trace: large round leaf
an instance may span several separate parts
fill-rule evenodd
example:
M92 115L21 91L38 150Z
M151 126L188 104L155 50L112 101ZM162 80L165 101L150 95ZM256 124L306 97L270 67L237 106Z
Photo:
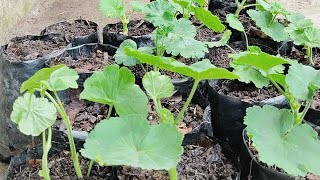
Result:
M38 98L34 95L29 93L25 93L24 95L20 97L14 102L13 109L11 116L11 120L18 125L19 130L23 133L27 135L37 136L41 134L45 130L53 125L56 119L56 107L45 98Z
M153 169L157 170L162 169L168 170L176 166L183 151L181 146L183 135L178 131L176 127L168 124L162 124L149 126L147 120L140 115L133 115L129 116L116 118L111 118L108 120L102 120L89 135L84 145L84 149L80 150L83 156L95 161L101 165L124 165L143 168L141 169Z
M289 174L295 176L304 176L309 172L320 176L320 155L319 157L320 142L318 138L318 134L307 124L300 124L294 125L293 116L289 110L280 110L272 106L267 105L261 108L257 106L253 107L247 109L247 114L245 118L245 123L247 126L247 133L252 139L253 143L259 154L259 160L265 163L269 166L276 166L281 168Z
M103 104L114 105L117 113L121 116L132 114L140 114L146 117L147 115L147 104L148 100L146 95L144 93L139 87L134 84L135 80L134 76L127 67L123 67L121 68L117 65L112 65L107 67L102 71L98 71L94 73L91 77L86 80L84 84L84 91L80 94L80 98Z

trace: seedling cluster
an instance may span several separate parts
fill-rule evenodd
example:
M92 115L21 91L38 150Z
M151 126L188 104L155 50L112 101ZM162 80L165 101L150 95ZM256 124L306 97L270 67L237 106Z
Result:
M80 152L82 156L91 160L88 176L93 163L97 163L101 166L131 166L151 170L167 170L171 180L175 180L179 177L176 168L183 150L182 144L183 134L178 130L177 125L181 120L193 97L200 81L212 79L235 79L247 83L254 83L257 88L275 86L279 92L286 97L291 109L280 109L267 105L262 107L256 106L247 109L247 114L244 120L247 127L247 135L259 154L259 160L270 167L275 166L281 169L290 175L299 176L304 176L309 172L320 175L320 157L317 152L320 148L320 143L317 133L308 125L303 122L304 118L312 102L314 94L320 87L320 71L314 68L280 56L274 56L261 51L259 47L250 46L245 28L238 18L241 12L248 8L247 13L262 32L277 42L293 40L294 44L304 46L309 61L312 65L312 49L320 46L320 30L302 16L288 11L276 3L269 3L263 0L257 0L256 4L246 5L246 0L234 2L239 6L234 14L228 14L226 20L230 27L244 34L247 48L245 52L236 52L228 44L232 32L225 27L219 18L206 9L206 2L201 0L157 0L144 5L138 2L132 2L132 6L135 11L144 13L146 20L153 24L155 29L150 35L154 45L150 47L138 47L137 43L130 39L125 40L118 48L114 57L117 64L106 66L103 70L94 72L84 83L80 99L95 102L109 106L106 119L101 121L89 135L83 147ZM71 156L77 177L83 178L74 141L71 133L72 129L69 119L57 92L73 88L78 88L77 81L79 77L75 70L69 68L64 65L58 65L50 68L45 68L39 71L21 85L22 96L18 98L14 104L11 118L13 122L17 124L20 131L27 135L38 136L42 134L43 151L41 176L46 180L51 179L47 161L49 151L51 147L52 127L59 114L67 128ZM169 76L160 73L160 69L182 75L193 79L193 86L187 99L177 117L160 103L162 99L174 96L174 86ZM123 34L127 36L129 31L127 25L129 21L126 4L120 0L100 0L100 8L105 17L115 17L120 19L123 25ZM233 60L230 65L234 71L216 67L209 60L204 58L210 48L226 46L232 49L234 53L229 55ZM197 28L189 18L194 17L209 29L222 35L219 41L201 41L195 39ZM160 123L150 126L147 119L149 98L153 101ZM135 75L126 67L140 65L145 71L142 80L143 88L135 84ZM178 61L177 57L189 58L194 62L190 66ZM286 19L288 24L280 23L277 19L278 15L283 15ZM153 69L147 72L143 66L150 65Z

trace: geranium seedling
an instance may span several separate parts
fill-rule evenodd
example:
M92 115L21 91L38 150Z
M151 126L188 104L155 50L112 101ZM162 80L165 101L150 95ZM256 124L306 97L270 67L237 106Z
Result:
M48 154L51 147L51 140L52 132L51 127L55 121L57 112L60 114L67 128L68 137L69 141L72 160L78 178L82 178L82 175L76 152L74 141L71 132L72 130L69 119L66 113L58 95L57 92L71 88L77 88L78 86L76 81L79 77L76 71L64 65L58 65L50 68L44 68L35 73L35 74L22 84L20 90L24 95L16 100L14 104L11 116L12 121L18 124L20 131L28 135L37 136L42 133L43 148L42 169L39 174L47 180L50 179L49 170L47 163ZM36 92L40 92L41 97L37 97L33 94ZM54 96L53 98L49 92L53 92Z
M271 81L281 94L285 96L291 108L290 110L284 109L280 109L268 105L261 107L256 106L248 108L244 121L247 126L247 135L252 141L259 154L259 160L270 167L275 166L283 170L290 175L297 176L306 176L309 172L320 176L320 159L317 151L320 147L320 143L317 132L309 125L302 122L312 102L314 94L320 87L320 71L293 61L283 59L260 52L253 53L248 53L234 61L235 63L245 65L259 70L261 74ZM290 64L289 70L287 74L273 70L281 64ZM301 112L303 100L306 104Z

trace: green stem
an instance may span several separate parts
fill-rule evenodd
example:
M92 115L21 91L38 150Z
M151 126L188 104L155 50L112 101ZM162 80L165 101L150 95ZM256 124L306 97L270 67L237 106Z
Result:
M251 7L253 7L258 5L260 4L250 4L242 7L245 9Z
M48 155L49 151L51 147L51 143L52 131L50 126L48 129L48 137L46 137L46 130L42 132L43 144L43 148L42 163L41 176L46 180L50 180L50 171L48 167L48 161L47 163Z
M123 33L124 35L128 35L128 26L129 20L125 17L127 16L122 16L121 20L123 25Z
M271 74L267 73L267 76L275 87L276 87L281 94L285 96L291 108L291 109L294 119L295 124L299 123L300 122L301 122L299 114L300 105L299 104L295 99L291 97L291 95L286 93L274 80L270 75Z
M71 156L77 177L80 178L82 178L83 177L81 171L81 169L79 164L78 155L76 151L74 140L72 134L72 130L69 118L66 112L65 111L57 92L53 92L57 100L57 101L47 92L45 92L45 94L55 106L62 118L67 128L67 132L70 148Z
M237 54L239 53L235 51L232 47L227 44L224 46L228 47L232 52L233 50L233 53Z
M313 100L311 99L312 100L308 101L304 109L303 110L303 111L300 117L301 121L299 122L301 123L305 116L311 106Z
M87 173L87 177L89 177L91 172L92 167L94 163L94 162L95 161L91 160L89 165Z
M246 1L247 0L243 0L239 5L239 1L237 4L237 9L234 15L237 17L239 16L240 12L244 9L244 5Z
M112 116L111 115L113 109L113 105L110 105L108 111L106 119L108 119Z
M244 33L246 43L247 51L249 49L249 45L248 38L246 32L247 31L242 32Z
M176 167L173 168L172 167L169 171L169 174L170 180L177 180L178 179Z
M310 65L314 65L313 58L313 56L312 47L306 47L306 52L308 61Z
M177 125L181 119L190 103L194 95L200 81L199 80L195 80L193 86L189 95L186 102L185 103L182 109L179 113L174 122L174 125Z

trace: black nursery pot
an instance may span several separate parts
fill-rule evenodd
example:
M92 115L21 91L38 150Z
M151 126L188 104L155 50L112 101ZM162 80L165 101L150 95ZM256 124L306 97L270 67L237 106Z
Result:
M244 129L242 133L242 142L240 154L240 180L249 180L247 179L254 180L295 180L295 178L284 173L270 169L260 164L253 155L250 149L247 144L248 138L246 134L246 129Z
M237 156L239 155L242 142L242 132L245 127L244 122L244 118L246 113L246 109L254 105L258 105L260 106L268 104L280 108L287 108L288 106L287 102L283 96L279 96L261 101L252 103L250 102L245 102L238 98L233 97L218 93L214 88L214 84L219 82L220 80L214 81L208 81L206 82L208 92L210 105L211 109L211 121L213 132L213 136L224 142L224 146L233 152L233 156Z
M64 36L66 42L71 44L73 47L85 44L94 43L98 43L98 26L99 25L94 22L86 20L81 19L77 20L72 21L74 22L69 22L65 21L56 23L49 26L45 28L45 29L41 31L40 35L45 35L53 33L58 34L60 34Z
M103 43L105 44L109 44L114 46L119 47L122 42L127 39L130 39L136 42L138 46L139 47L152 46L153 43L150 37L150 33L155 29L153 25L150 23L144 20L134 20L129 22L128 27L129 32L128 35L123 35L122 31L123 27L121 22L116 23L114 24L110 24L106 25L103 29Z
M45 67L45 61L51 56L53 51L60 52L59 46L55 47L50 47L52 51L41 52L41 48L38 50L36 45L32 46L32 52L28 52L27 49L22 49L17 46L19 51L22 50L21 54L17 55L14 55L15 49L8 50L13 43L21 43L44 42L44 44L51 42L55 42L52 44L61 43L63 48L65 44L61 42L61 36L52 34L48 35L42 36L25 36L12 39L9 45L2 46L0 49L0 116L0 160L6 161L19 152L31 144L31 137L23 134L18 130L16 125L11 121L10 116L14 102L20 95L20 88L21 84L32 76L39 70Z

